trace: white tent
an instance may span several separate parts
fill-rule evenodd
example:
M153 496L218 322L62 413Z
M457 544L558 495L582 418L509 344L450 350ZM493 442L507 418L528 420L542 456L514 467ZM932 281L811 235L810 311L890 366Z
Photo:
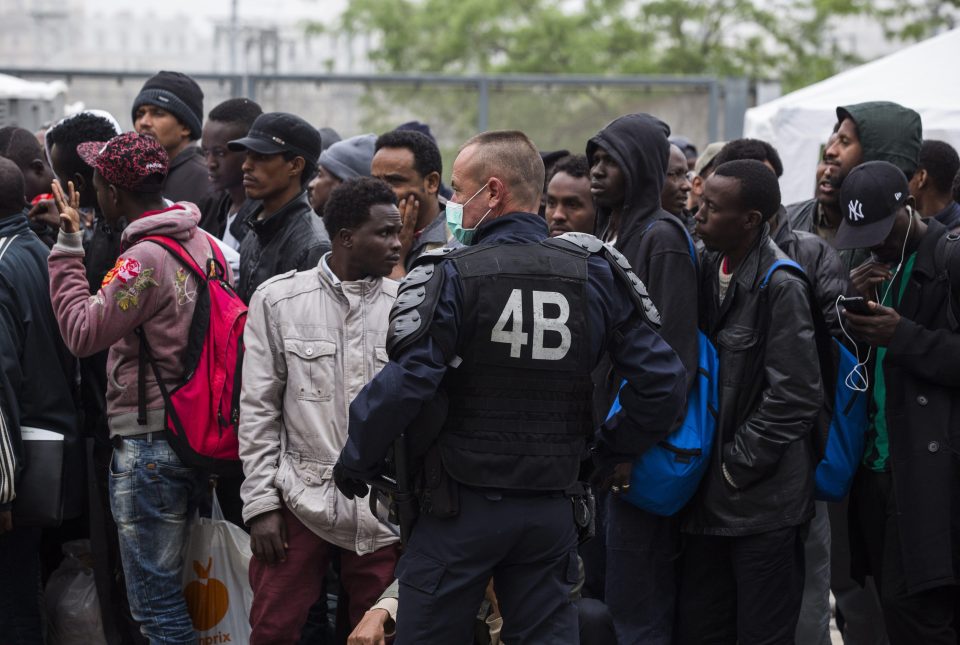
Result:
M67 92L67 86L63 81L41 82L30 81L0 73L0 99L39 100L50 101Z
M768 103L749 109L745 116L744 136L766 140L778 150L785 168L781 182L782 200L785 205L813 197L815 173L820 153L836 121L836 107L874 100L893 101L917 111L922 117L924 139L944 139L960 151L960 69L955 65L960 56L960 27L786 95Z

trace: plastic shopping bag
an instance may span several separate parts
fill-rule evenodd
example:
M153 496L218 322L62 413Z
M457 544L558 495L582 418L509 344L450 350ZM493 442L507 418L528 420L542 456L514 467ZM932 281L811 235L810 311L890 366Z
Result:
M44 593L48 620L48 645L108 645L103 630L100 608L92 566L92 556L89 540L76 540L63 544L62 549L65 557L61 564L51 575Z
M239 527L224 518L214 490L211 518L196 517L191 524L184 550L183 582L185 599L194 627L198 633L200 643L248 643L250 635L249 616L253 595L248 576L251 553L249 536Z

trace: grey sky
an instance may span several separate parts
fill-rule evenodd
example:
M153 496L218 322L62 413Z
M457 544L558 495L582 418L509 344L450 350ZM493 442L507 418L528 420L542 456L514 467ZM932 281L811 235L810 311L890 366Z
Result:
M284 21L294 21L310 19L326 22L340 13L347 4L347 0L269 0L265 2L261 0L238 0L238 8L241 19L257 18L274 20L280 17ZM159 5L138 5L146 14L157 13L161 7L165 15L180 13L188 14L203 19L216 20L229 18L232 0L165 0ZM91 13L111 13L131 10L130 0L87 0L84 4L87 11Z

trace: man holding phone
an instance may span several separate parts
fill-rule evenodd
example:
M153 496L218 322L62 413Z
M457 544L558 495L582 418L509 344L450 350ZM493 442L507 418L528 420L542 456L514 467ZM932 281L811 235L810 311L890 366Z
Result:
M866 452L851 492L851 550L855 575L873 574L878 587L890 643L957 643L960 614L960 510L960 329L956 299L960 289L960 242L947 236L948 230L936 220L923 220L914 207L906 176L896 166L884 161L872 161L853 168L841 187L840 203L845 215L834 242L838 249L869 249L874 256L851 272L851 283L864 299L868 312L857 312L853 304L845 305L843 328L857 340L870 346L866 366L872 405Z

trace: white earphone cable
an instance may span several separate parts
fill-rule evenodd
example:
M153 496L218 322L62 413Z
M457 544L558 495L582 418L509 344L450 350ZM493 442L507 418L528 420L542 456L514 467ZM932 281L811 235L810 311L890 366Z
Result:
M869 388L869 376L865 367L871 358L872 346L868 347L866 355L861 361L858 345L846 330L843 324L843 315L839 307L842 296L839 296L835 303L838 319L842 333L850 342L853 347L857 363L847 375L844 380L845 386L854 391L866 393ZM879 305L883 305L893 285L903 266L906 257L905 253L915 215L913 209L908 206L909 219L907 232L904 240L899 263L890 279L882 297L877 301ZM875 289L875 296L878 294Z

